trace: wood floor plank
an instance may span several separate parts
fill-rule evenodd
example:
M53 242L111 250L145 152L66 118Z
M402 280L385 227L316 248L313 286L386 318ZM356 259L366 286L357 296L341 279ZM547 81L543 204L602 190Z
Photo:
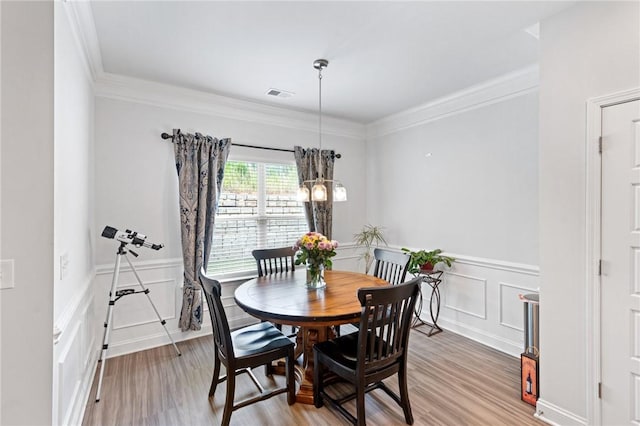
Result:
M408 372L410 400L416 425L543 425L533 417L534 408L520 400L519 360L448 331L429 337L415 331L411 334ZM94 403L97 381L97 371L83 421L83 426L136 425L165 426L219 424L222 416L226 387L224 383L220 384L213 398L207 399L213 367L213 341L210 336L178 343L183 355L177 358L171 345L109 359L106 365L100 403ZM320 409L304 404L287 405L286 394L234 411L231 420L231 425L348 425L346 421L326 407ZM366 398L367 425L405 424L402 411L383 391L373 391ZM256 394L256 389L246 374L238 377L236 401ZM266 389L283 385L284 377L267 378L261 368L255 373ZM345 384L335 384L332 391L338 393L349 391ZM397 392L397 380L393 377L385 382ZM346 407L355 412L354 402L350 402Z

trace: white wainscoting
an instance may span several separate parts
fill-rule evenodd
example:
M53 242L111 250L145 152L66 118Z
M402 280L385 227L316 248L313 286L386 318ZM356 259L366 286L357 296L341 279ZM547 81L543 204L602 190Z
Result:
M535 292L539 286L539 278L538 267L464 256L455 254L457 261L442 276L443 281L440 285L441 297L441 309L438 323L443 329L460 334L513 356L518 356L524 351L524 311L523 302L519 300L518 295ZM429 309L430 297L430 288L424 284L424 302L421 317L426 321L430 321Z
M452 268L443 274L441 309L439 325L448 332L455 332L517 357L523 350L523 305L517 294L533 292L538 288L538 268L533 266L455 255L457 259ZM82 294L72 301L57 323L54 378L54 419L58 420L57 424L74 424L80 422L96 368L108 303L108 295L111 285L114 265L102 265L97 267L95 278ZM107 358L170 344L144 293L125 297L116 302ZM135 262L135 267L166 324L175 342L210 334L211 326L206 302L204 308L202 330L195 332L181 332L178 326L182 297L182 259L166 259L158 261ZM222 298L232 330L258 321L236 306L233 295L237 287L252 276L221 280L223 285ZM351 244L342 244L334 261L334 268L342 270L364 271L361 250ZM126 264L121 267L118 288L140 288L131 270ZM428 321L429 294L425 285L425 301L421 317Z
M182 276L183 272L181 259L166 259L158 261L134 262L135 267L144 284L150 291L149 295L163 318L171 335L177 342L211 333L211 326L206 301L204 308L202 329L197 332L181 332L178 325L182 301ZM124 297L117 302L114 308L113 326L108 349L107 358L159 346L170 343L151 306L144 294L137 294ZM104 320L106 316L109 292L112 280L114 265L98 265L95 280L95 320L99 327L96 331L97 340L101 340ZM221 279L222 287L222 298L231 328L235 329L256 322L256 319L248 315L234 303L235 288L255 275L250 275L241 278ZM337 250L338 254L334 259L334 268L342 270L364 270L359 251L353 244L343 244ZM129 266L123 261L118 283L118 289L131 288L140 288ZM96 341L95 348L98 352L101 341Z
M584 426L589 424L586 419L564 409L541 398L537 400L536 411L533 416L549 424L556 426L562 425L563 426Z
M107 358L169 344L171 344L146 295L142 293L123 297L116 302L113 309L113 318ZM179 328L178 324L182 301L183 268L181 259L168 259L137 262L133 259L134 266L145 287L149 289L149 295L161 316L166 322L166 327L176 342L212 333L208 315L204 316L205 321L201 330L194 332L182 332ZM99 341L95 348L98 352L102 344L102 332L108 306L108 298L114 271L114 264L98 266L94 285L95 293L95 316L100 329L96 331ZM120 271L117 290L128 288L142 290L129 266L124 260Z
M453 254L457 260L449 271L444 273L441 285L441 308L439 324L443 329L460 334L513 356L518 357L524 348L524 307L517 295L536 292L539 286L539 272L537 266L527 265ZM251 323L256 321L237 307L233 300L233 292L243 281L223 281L223 297L231 323L237 327ZM361 251L352 244L344 244L338 250L338 254L334 259L334 268L341 270L364 271L364 264L360 257ZM430 301L428 288L425 284L425 299L421 316L425 321L430 320L428 309Z
M53 424L59 425L80 424L82 419L86 402L90 391L98 353L95 349L98 344L96 338L93 308L93 288L91 284L93 279L93 272L85 280L84 286L68 304L57 320L54 327L53 388Z
M523 350L523 303L517 298L518 294L534 292L538 287L538 269L534 266L456 255L457 260L452 268L443 274L441 309L439 324L445 329L460 334L517 357ZM113 329L109 344L108 357L120 355L167 344L169 341L144 294L139 294L125 297L116 303L114 311ZM159 261L134 263L141 278L150 291L150 296L167 324L169 331L177 342L212 333L207 307L205 303L203 328L197 332L180 332L178 325L182 296L182 261L178 259L168 259ZM236 288L252 276L221 280L223 287L222 297L231 328L237 328L257 321L235 305L233 295ZM97 268L95 283L95 303L96 321L99 325L98 341L102 339L101 333L106 311L113 270L113 265L102 265ZM364 271L364 266L360 256L360 250L352 244L342 244L334 261L334 269ZM118 288L135 288L137 283L128 265L122 265ZM428 319L429 294L425 285L425 300L422 318ZM99 349L101 342L95 342L95 350Z

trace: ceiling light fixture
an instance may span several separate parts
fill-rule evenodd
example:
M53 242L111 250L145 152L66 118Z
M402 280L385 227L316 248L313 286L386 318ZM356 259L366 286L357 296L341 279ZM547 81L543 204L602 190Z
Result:
M326 201L328 191L325 182L330 182L333 186L333 201L339 202L347 200L347 195L346 188L337 180L324 179L322 172L322 70L328 66L328 61L325 59L316 59L313 64L314 68L318 70L319 92L319 145L317 167L318 174L316 180L311 180L303 181L298 191L297 197L298 201L307 202L311 199L313 201ZM307 185L313 184L310 192Z

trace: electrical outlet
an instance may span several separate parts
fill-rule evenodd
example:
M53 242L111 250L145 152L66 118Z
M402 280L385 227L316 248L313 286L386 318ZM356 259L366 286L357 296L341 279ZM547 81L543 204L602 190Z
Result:
M0 260L0 289L10 289L15 287L14 279L14 259L9 259L7 260Z
M60 280L63 280L68 275L69 265L69 256L68 252L64 252L64 253L60 255Z

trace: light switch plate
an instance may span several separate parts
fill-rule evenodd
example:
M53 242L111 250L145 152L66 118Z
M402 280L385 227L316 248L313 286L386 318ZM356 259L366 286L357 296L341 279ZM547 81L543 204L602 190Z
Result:
M14 279L14 259L8 259L6 260L0 260L0 289L10 289L15 287Z

